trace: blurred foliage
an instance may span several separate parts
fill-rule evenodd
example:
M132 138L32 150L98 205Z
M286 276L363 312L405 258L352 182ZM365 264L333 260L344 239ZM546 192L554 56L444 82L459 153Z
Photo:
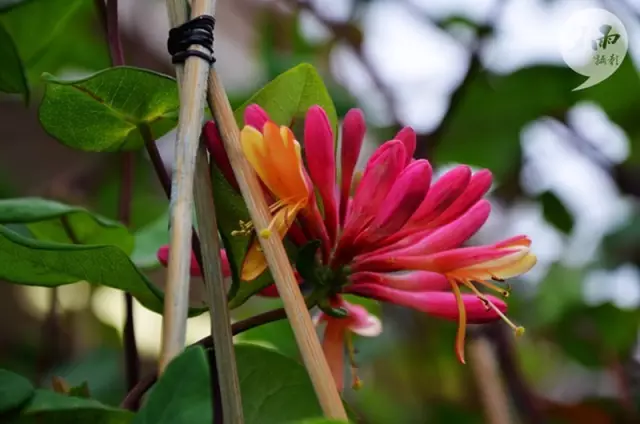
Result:
M570 241L582 225L564 197L550 188L533 194L521 187L523 152L519 141L524 127L543 118L563 122L573 106L591 102L629 137L629 156L619 165L640 175L640 80L632 57L628 56L611 78L584 91L572 91L584 78L561 65L533 64L499 76L475 63L456 92L444 123L431 133L418 134L421 141L431 143L434 167L459 162L491 169L496 176L494 197L508 206L535 201L551 231L561 234L561 256L542 263L537 285L519 280L509 301L511 318L527 327L526 338L510 344L516 365L544 414L544 423L608 423L637 420L638 410L629 409L624 397L640 400L640 378L618 370L617 363L639 367L635 355L640 317L638 307L624 309L614 303L592 304L584 296L584 281L588 273L603 266L640 265L640 217L636 195L625 191L612 170L593 160L588 147L574 151L609 173L609 179L630 202L631 216L598 242L597 255L584 263L568 265L562 261ZM108 52L93 0L0 0L0 88L9 103L19 94L27 101L45 94L38 114L45 130L65 145L94 152L139 148L143 142L141 128L160 138L176 124L177 96L174 79L149 71L130 68L109 70ZM129 231L116 221L120 179L115 157L107 155L109 168L88 191L85 208L34 198L0 200L0 262L4 264L0 277L27 285L57 286L82 280L128 290L145 306L159 313L162 309L162 294L142 271L158 267L154 250L168 241L167 206L147 159L137 154L131 225ZM114 330L98 332L99 343L39 374L32 369L42 347L33 341L40 337L32 327L20 335L25 338L2 349L2 366L48 385L53 376L62 378L72 389L87 384L91 400L43 389L7 370L0 370L0 421L10 423L76 423L174 422L181 413L191 422L210 422L208 367L204 351L191 348L165 373L137 418L117 407L124 394L120 346ZM474 377L452 355L455 325L353 298L383 319L384 331L380 338L355 338L356 360L366 387L359 391L347 390L346 396L361 423L485 423ZM298 16L263 7L256 18L258 58L264 71L264 81L248 81L247 86L229 95L239 121L247 102L259 102L279 124L301 123L300 115L315 102L326 107L335 129L348 109L360 105L333 72L332 53L337 45L347 44L358 57L359 42L369 36L360 27L361 17L376 0L359 1L350 21L336 23L320 41L307 39ZM248 330L237 337L245 397L248 422L277 423L320 414L298 359L298 352L289 322L279 321ZM247 219L246 207L218 172L213 172L224 241L236 272L248 240L229 237L239 218ZM436 24L446 32L466 27L484 34L486 28L465 16L445 16ZM272 281L266 273L263 279L241 289L234 300L236 307ZM400 123L381 128L371 124L368 133L375 144L393 136ZM616 389L597 390L598 374L613 375ZM511 411L525 424L536 422L515 404ZM568 401L548 387L582 393ZM3 199L20 195L0 179ZM570 382L564 371L585 379ZM513 384L514 374L505 373L506 384ZM244 305L241 313L249 315L253 305ZM135 92L145 102L130 102ZM253 97L253 90L271 82ZM324 419L299 423L330 423ZM70 227L76 241L65 231Z

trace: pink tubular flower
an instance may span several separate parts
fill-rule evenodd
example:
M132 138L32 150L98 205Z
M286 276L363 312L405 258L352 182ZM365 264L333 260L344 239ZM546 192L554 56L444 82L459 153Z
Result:
M416 144L415 131L406 127L375 151L360 175L355 169L366 129L363 114L358 110L349 110L342 125L340 173L336 166L333 131L325 111L318 106L311 107L306 115L303 150L286 127L277 128L262 109L253 104L244 111L246 126L241 135L244 152L264 184L265 195L275 216L268 230L278 228L277 235L301 246L312 240L319 240L321 245L316 265L324 272L307 274L312 278L322 278L321 284L312 281L324 299L330 299L331 308L341 308L346 317L335 318L325 309L319 320L328 322L325 334L325 352L331 363L337 385L341 386L336 350L343 351L346 331L356 332L366 322L372 322L359 307L347 304L340 296L345 293L397 304L458 323L455 351L463 364L466 323L485 323L503 318L519 335L523 329L514 325L505 315L507 307L502 299L484 294L478 287L506 296L509 290L503 280L526 273L537 262L530 250L531 241L524 235L486 246L462 247L465 242L479 230L489 217L491 204L483 198L491 186L491 173L485 169L475 173L466 165L457 166L432 183L432 169L429 161L412 159ZM251 249L244 260L241 273L245 281L255 279L267 266L260 249ZM244 223L237 235L247 235L250 224ZM214 159L224 173L224 157ZM282 153L276 156L267 154L276 150ZM258 231L264 237L265 228Z

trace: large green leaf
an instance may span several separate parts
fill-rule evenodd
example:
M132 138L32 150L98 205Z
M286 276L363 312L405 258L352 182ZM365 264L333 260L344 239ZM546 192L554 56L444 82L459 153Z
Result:
M11 36L6 30L0 21L0 57L2 57L2 66L0 66L0 91L8 93L17 93L21 94L28 99L29 90L24 67L13 40Z
M75 245L33 240L19 235L3 226L0 226L0 278L17 284L53 287L82 281L128 291L145 307L155 312L163 313L163 295L133 264L126 253L114 246L100 245ZM192 309L191 314L201 314L206 309Z
M67 69L97 70L109 65L108 49L102 31L96 31L97 14L94 4L91 0L36 0L14 1L10 0L7 4L0 6L0 21L12 37L29 76L29 80L32 85L40 82L40 76L44 71L54 73Z
M319 105L326 111L335 133L337 126L337 117L333 103L322 80L313 66L306 64L301 64L280 75L260 90L235 111L235 117L239 126L243 126L243 114L246 107L251 104L258 104L267 112L272 120L278 124L290 126L295 121L301 122L310 106ZM232 188L218 170L214 169L212 176L215 198L225 200L216 204L216 211L219 229L235 274L235 282L251 238L231 235L232 231L237 230L239 220L250 220L248 211L240 194ZM240 282L237 286L237 291L230 304L231 307L236 307L245 302L248 298L273 282L270 273L266 272L256 280L249 282ZM295 262L296 249L289 243L284 243L289 254ZM304 146L304 139L300 142Z
M277 321L258 326L247 331L243 332L235 337L238 341L247 342L271 348L288 357L296 359L299 358L299 352L290 322L286 319Z
M241 128L244 124L243 119L244 109L249 105L254 103L260 105L269 115L274 122L280 125L291 126L293 121L303 119L308 108L314 105L319 105L326 111L333 128L335 136L337 128L337 115L332 101L322 79L312 65L303 63L283 73L274 79L245 102L246 103L234 112L237 123Z
M212 422L211 389L209 367L204 349L200 346L194 346L187 349L170 363L165 372L150 392L148 400L136 416L133 424L208 424Z
M119 223L94 214L83 208L67 205L54 201L38 198L17 198L0 200L0 224L15 223L29 224L29 229L38 239L63 243L92 244L100 244L117 246L129 255L134 247L134 239L125 227ZM66 225L70 231L70 235Z
M236 345L236 355L242 396L245 424L279 424L290 423L322 415L316 396L306 371L301 364L270 349L250 344L241 343ZM135 424L189 424L210 423L212 410L210 399L209 369L204 350L197 346L188 349L169 364L168 368L156 385L151 391L147 402L136 417Z
M30 399L34 392L34 387L27 379L19 375L0 368L0 414L4 413L19 407Z
M117 67L102 71L83 79L72 81L57 80L51 75L45 75L46 85L45 95L39 110L40 121L44 129L52 136L67 146L81 150L99 152L137 149L144 145L144 141L138 129L141 125L148 125L155 137L160 137L176 125L179 102L175 80L165 75L146 70L129 67Z
M8 418L7 424L84 424L88 423L95 424L126 424L131 422L134 414L129 411L108 406L94 400L77 397L69 396L46 390L36 390L35 395L21 412L19 416Z
M322 413L310 380L304 367L296 361L270 349L250 344L237 344L236 351L246 424L280 424L320 416Z

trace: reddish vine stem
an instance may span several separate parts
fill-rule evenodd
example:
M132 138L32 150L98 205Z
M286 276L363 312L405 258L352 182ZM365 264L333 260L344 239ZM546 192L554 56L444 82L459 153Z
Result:
M105 28L112 66L123 66L125 62L119 31L118 10L118 0L102 0L96 0L96 5L101 19ZM136 386L139 378L140 364L136 341L133 313L133 298L130 293L125 292L126 315L124 329L124 345L125 365L127 380L127 386L129 390ZM118 207L118 219L126 226L130 226L133 181L135 157L133 152L123 152L121 156L121 186Z

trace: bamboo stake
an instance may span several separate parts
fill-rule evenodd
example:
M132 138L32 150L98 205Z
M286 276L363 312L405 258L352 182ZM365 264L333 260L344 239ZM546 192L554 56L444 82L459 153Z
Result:
M201 144L196 157L195 203L198 220L202 246L203 266L203 274L207 290L211 321L211 330L216 361L216 370L218 377L224 424L240 424L244 423L241 395L231 328L226 288L224 284L220 256L221 247L219 242L214 202L212 193L211 180L205 146Z
M347 420L347 416L320 344L308 310L293 273L292 268L281 241L276 235L267 239L259 238L264 253L273 276L305 365L309 374L320 404L327 418ZM271 217L256 175L241 151L240 135L225 91L214 68L211 68L209 75L208 98L209 105L213 112L235 175L246 203L255 228L257 232L268 227Z
M192 215L194 184L195 160L203 118L204 97L207 81L207 73L210 67L208 63L197 57L187 58L183 71L181 66L176 67L179 85L180 109L176 145L176 159L172 182L170 218L170 254L168 263L166 295L164 309L162 348L159 363L159 374L163 372L170 361L184 349L186 336L186 324L189 302L189 282L190 278L189 267L191 259ZM178 26L187 20L187 2L178 0L166 0L172 26ZM212 13L210 0L193 0L192 6L194 16ZM198 45L191 48L200 48Z
M211 322L211 330L216 360L216 369L211 371L218 374L223 420L225 424L240 424L244 423L240 389L231 330L226 290L223 281L220 253L220 244L218 236L215 210L206 151L201 142L195 157L194 201L198 220L202 254L202 269L206 289ZM167 0L171 27L177 27L188 19L188 4L186 0ZM189 69L183 74L183 66L176 66L176 72L181 95L189 89L185 84ZM206 8L208 2L209 10L200 11L194 3L193 17L208 13L213 16L215 8L215 0L207 0L200 5ZM203 93L200 89L198 103L201 114L204 101ZM202 118L200 114L198 131L200 131Z
M509 403L497 367L496 359L490 342L485 336L479 335L471 340L468 346L470 362L477 384L481 397L481 402L485 411L487 422L491 424L510 424Z

